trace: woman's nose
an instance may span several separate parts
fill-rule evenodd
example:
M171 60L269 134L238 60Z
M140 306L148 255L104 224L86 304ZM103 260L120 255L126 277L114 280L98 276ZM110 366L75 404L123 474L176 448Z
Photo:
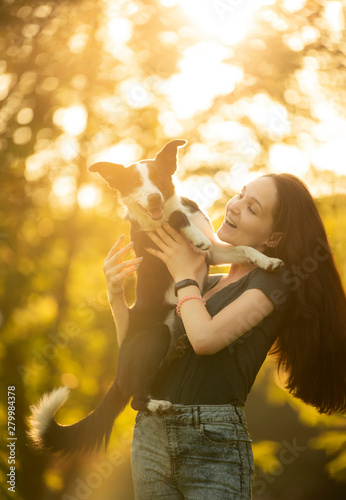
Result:
M238 215L240 212L240 208L239 201L236 201L234 202L228 206L228 210L226 211L230 211L230 212Z

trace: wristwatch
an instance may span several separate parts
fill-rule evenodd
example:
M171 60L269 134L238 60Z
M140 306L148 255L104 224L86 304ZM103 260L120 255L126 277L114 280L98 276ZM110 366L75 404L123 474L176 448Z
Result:
M176 297L178 293L176 292L181 289L191 285L195 285L195 286L199 287L198 282L192 279L184 279L184 280L177 282L174 287L174 290Z

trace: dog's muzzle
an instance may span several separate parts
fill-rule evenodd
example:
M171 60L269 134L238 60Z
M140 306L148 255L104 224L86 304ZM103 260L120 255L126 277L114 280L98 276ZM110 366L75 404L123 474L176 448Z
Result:
M160 194L152 194L148 196L148 207L147 209L141 205L139 203L138 205L144 213L145 213L153 220L160 220L163 216L163 202L162 198Z

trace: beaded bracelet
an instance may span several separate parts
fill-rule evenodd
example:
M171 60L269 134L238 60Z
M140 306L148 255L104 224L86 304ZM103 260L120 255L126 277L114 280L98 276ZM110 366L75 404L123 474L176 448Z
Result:
M181 317L181 311L180 313L181 306L185 301L193 299L197 299L203 302L204 305L206 305L206 301L205 300L202 296L198 295L188 295L186 296L185 296L181 299L179 301L176 307L176 311L179 317Z

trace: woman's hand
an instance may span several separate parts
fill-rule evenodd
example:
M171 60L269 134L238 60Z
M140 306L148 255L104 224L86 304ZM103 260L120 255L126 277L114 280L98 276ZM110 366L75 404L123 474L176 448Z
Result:
M122 296L123 292L123 282L125 278L137 270L143 257L125 261L122 260L123 256L134 246L132 242L126 246L122 247L124 236L122 235L112 248L108 254L104 261L103 270L105 275L107 286L108 296L110 303L119 296Z
M145 249L151 254L161 259L166 265L175 282L189 278L196 280L199 272L205 261L205 254L195 250L189 241L176 231L166 222L162 227L157 228L156 232L147 232L148 235L160 250L149 248Z

